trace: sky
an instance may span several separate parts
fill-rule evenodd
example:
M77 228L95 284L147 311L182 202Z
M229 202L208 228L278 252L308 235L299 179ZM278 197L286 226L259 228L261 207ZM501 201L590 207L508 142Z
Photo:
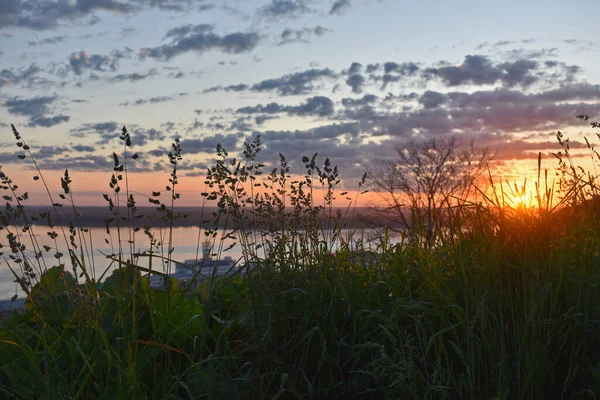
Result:
M53 192L60 192L60 177L68 167L78 201L81 205L104 204L101 193L108 193L113 151L121 154L120 129L126 125L139 158L128 162L133 190L145 195L166 185L169 175L168 152L175 137L181 138L182 158L179 169L183 205L199 203L204 173L214 159L217 143L222 145L233 155L241 154L245 143L260 135L262 143L261 160L275 163L283 152L295 172L301 172L301 158L318 152L321 162L326 157L339 167L343 189L354 190L358 179L378 161L393 158L396 150L411 139L457 136L496 152L493 169L505 179L524 179L537 165L538 152L543 152L545 165L552 165L551 152L558 151L556 133L559 129L569 135L575 153L585 147L583 135L593 133L586 123L574 117L583 113L600 120L600 26L590 17L600 12L598 1L505 1L291 0L0 0L0 162L3 171L30 193L32 204L49 204L39 181L34 181L31 160L21 160L9 124L14 124L30 147Z

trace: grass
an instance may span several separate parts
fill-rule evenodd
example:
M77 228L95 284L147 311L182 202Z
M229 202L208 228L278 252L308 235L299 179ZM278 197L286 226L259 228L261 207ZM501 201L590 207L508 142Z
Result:
M242 158L233 159L219 145L216 161L206 174L205 205L216 201L220 211L208 217L203 230L217 254L223 254L225 235L242 245L246 273L211 279L185 292L172 280L165 291L149 288L147 273L162 274L154 267L166 261L169 269L173 247L170 233L177 217L177 164L185 150L177 141L168 157L172 166L165 203L156 191L149 199L163 214L166 232L153 232L137 214L136 201L128 190L125 162L131 140L125 129L120 136L125 148L121 155L114 154L115 166L105 199L115 218L107 223L107 231L117 235L113 261L121 267L108 276L93 274L92 244L77 221L55 227L50 214L41 216L49 221L48 235L55 241L55 248L38 246L33 225L14 226L14 217L24 218L26 197L6 175L1 175L8 205L0 217L8 242L10 265L28 297L26 312L0 325L0 397L30 399L88 398L235 399L593 399L600 394L600 217L596 207L596 178L573 167L567 144L559 137L563 148L559 189L538 177L535 207L527 208L509 204L509 189L488 193L481 204L463 203L451 211L452 221L432 246L408 236L420 234L417 228L397 243L384 234L374 243L361 232L344 230L344 219L354 208L339 212L334 205L339 179L337 169L327 162L318 166L316 157L304 158L305 176L295 179L284 156L269 174L257 160L259 139L247 144ZM135 244L136 233L151 236L150 268L141 268ZM61 197L71 208L72 183L66 171ZM34 158L15 128L15 137L28 158ZM54 254L56 263L45 264L40 252Z

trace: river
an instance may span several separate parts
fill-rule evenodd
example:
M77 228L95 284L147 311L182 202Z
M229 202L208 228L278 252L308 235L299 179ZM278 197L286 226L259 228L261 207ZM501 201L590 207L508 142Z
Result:
M116 230L112 228L110 236L105 229L91 228L85 236L89 248L94 248L94 252L85 253L86 264L92 266L89 270L91 275L99 278L104 272L107 277L118 265L104 255L117 253L118 241ZM205 240L205 234L195 227L179 227L173 229L173 248L172 259L181 262L188 259L202 258L202 245L198 246L200 233L200 243ZM11 252L5 237L1 241L3 254L0 260L0 300L8 299L17 293L18 298L25 295L17 283L9 265L19 276L21 273L20 266L9 258ZM41 263L49 267L58 264L55 254L55 243L46 233L49 228L41 226L34 226L35 238L40 247L46 245L53 248L48 252L43 252ZM66 243L59 226L54 229L59 235L56 239L59 251L66 255L60 261L66 265L66 270L72 271L66 248ZM153 249L155 253L167 254L168 229L156 229L152 230L158 240L165 244ZM135 234L135 252L148 252L149 247L149 239L141 230ZM36 263L31 244L31 239L21 232L22 243L26 245L25 253L32 263ZM229 256L236 260L242 256L242 247L238 244L228 250L221 253L222 257ZM121 240L125 255L130 254L129 238L126 230L123 230ZM152 268L156 270L166 272L167 265L154 258ZM148 267L148 257L139 257L139 266ZM235 242L231 239L225 239L222 246L224 250ZM213 253L217 253L220 240L213 240ZM344 236L349 231L343 231ZM65 231L68 236L68 228ZM362 235L362 231L356 234Z

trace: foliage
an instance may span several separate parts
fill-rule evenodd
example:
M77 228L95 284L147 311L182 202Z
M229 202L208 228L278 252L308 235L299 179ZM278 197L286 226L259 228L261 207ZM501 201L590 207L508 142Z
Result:
M473 191L477 178L484 172L491 157L490 149L476 147L473 141L467 143L455 137L426 139L409 141L403 146L396 149L397 156L393 159L379 161L374 167L370 174L374 189L387 208L401 223L403 227L417 237L424 237L427 244L431 245L439 235L451 214L452 207L469 198Z
M261 142L248 143L243 158L233 160L221 146L206 179L205 200L220 203L214 219L228 219L233 232L208 222L207 232L216 252L223 252L224 237L231 234L243 247L248 274L234 274L181 288L177 281L162 275L169 283L164 290L150 288L148 274L161 274L157 269L138 266L139 254L124 245L108 256L119 266L110 274L95 276L85 250L85 233L74 220L66 231L49 216L23 216L26 197L5 174L2 185L11 198L1 217L14 274L28 294L27 310L0 325L0 398L44 399L49 398L279 399L298 398L327 399L483 399L594 398L600 394L600 364L597 355L600 344L600 252L599 213L587 202L595 200L596 179L574 179L562 194L587 189L554 207L551 188L538 177L537 207L525 208L506 203L507 192L493 192L480 204L463 203L453 210L455 223L447 225L434 246L407 238L396 241L386 234L371 242L365 233L342 230L344 215L333 208L338 172L326 161L320 166L315 157L304 159L305 175L299 178L290 173L284 156L269 175L255 159ZM122 230L124 244L134 239L139 219L127 187L126 167L119 154L110 182L112 191L106 202L115 212L110 231ZM169 183L170 205L159 202L157 194L148 198L164 211L166 229L171 229L175 211L176 164L183 151L176 143L169 160L175 162ZM15 226L14 215L24 218L46 218L55 248L38 247L33 226ZM162 253L157 239L145 255L156 264L171 260L171 239ZM63 178L63 194L68 201L74 189L67 171ZM46 265L38 250L54 255L55 265ZM314 190L324 190L323 203L315 202ZM145 235L162 237L144 227ZM134 139L122 133L124 144Z

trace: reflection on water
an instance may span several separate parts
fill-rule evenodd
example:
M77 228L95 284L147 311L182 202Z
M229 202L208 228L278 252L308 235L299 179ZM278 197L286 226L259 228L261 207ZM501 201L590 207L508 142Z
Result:
M118 253L118 239L115 232L111 230L111 235L107 234L105 229L93 228L86 235L86 240L94 249L93 254L84 251L85 263L92 266L89 274L99 279L104 273L106 277L119 265L105 256ZM189 259L197 258L199 228L187 227L173 229L173 240L174 250L172 254L173 260L180 262ZM14 282L15 278L9 267L9 265L19 274L21 270L19 266L8 258L9 252L5 238L2 243L5 251L0 266L0 299L10 298L16 293L20 297L25 295L19 286ZM168 230L158 230L153 231L158 242L165 244L153 249L154 256L160 256L152 258L152 268L166 273L168 269L175 269L158 257L167 255ZM134 253L148 253L149 247L149 238L140 231L135 236L135 244ZM54 256L56 250L52 249L48 253L44 252L40 263L49 267L57 264L57 260ZM47 235L39 234L35 236L40 246L54 246L54 242ZM25 252L30 258L32 264L37 263L33 256L28 237L22 237L22 241L27 247ZM130 254L129 236L126 232L121 238L124 254ZM241 254L240 246L235 246L226 252L231 258L238 259ZM68 255L65 241L61 235L56 239L60 250L63 254ZM139 259L139 266L149 267L149 257L142 255ZM67 266L67 270L72 271L68 257L63 256L61 262ZM229 239L225 241L226 247L233 242ZM41 227L36 227L38 234ZM60 233L59 228L55 230ZM203 234L201 240L205 239ZM76 243L80 245L77 238Z
M91 228L85 238L89 248L94 248L93 256L84 252L84 256L87 265L93 265L89 268L90 274L99 279L103 274L108 277L113 269L118 268L118 264L105 257L105 255L116 254L118 250L118 239L114 230L108 235L105 229ZM172 259L179 262L203 257L200 243L205 240L205 235L194 227L173 228L173 240L174 250L172 254ZM0 241L4 246L4 254L0 264L0 300L9 298L16 294L20 297L25 296L20 287L15 283L15 279L9 267L13 268L17 274L20 274L20 267L8 258L10 251L6 239ZM158 256L167 255L168 229L161 230L157 229L153 231L156 241L165 244L152 251ZM236 260L242 256L242 247L238 244L229 248L235 241L231 239L224 239L222 245L222 249L227 249L221 256L229 256ZM148 252L149 247L149 238L141 231L135 234L135 244L134 253ZM48 228L39 227L34 227L37 234L35 238L40 246L48 245L54 248L54 242L44 233ZM152 269L164 272L175 272L175 266L168 264L155 256L152 260ZM53 249L43 255L42 263L49 267L57 264L57 260L54 256L55 250ZM124 230L121 238L124 254L130 254L129 234ZM28 237L22 236L21 240L27 247L26 252L30 257L32 264L35 260ZM67 256L65 240L61 233L56 240L60 251ZM149 257L140 257L138 262L140 266L149 267ZM61 262L67 266L67 270L71 270L69 258L63 256ZM217 240L214 245L213 253L218 253L220 240ZM256 233L254 240L260 242L260 234ZM363 232L359 232L355 238L360 236ZM60 228L56 227L55 231L60 232ZM75 243L79 244L77 236Z

